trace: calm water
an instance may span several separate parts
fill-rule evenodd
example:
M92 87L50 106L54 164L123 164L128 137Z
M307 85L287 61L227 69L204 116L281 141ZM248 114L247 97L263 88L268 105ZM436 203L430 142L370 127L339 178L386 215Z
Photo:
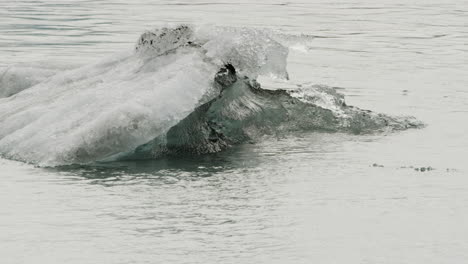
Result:
M48 169L0 159L0 263L392 263L463 263L468 257L468 83L468 2L461 0L433 1L258 1L254 4L246 1L122 1L118 0L100 1L25 1L0 1L0 66L34 63L84 64L118 51L131 49L142 31L169 22L197 23L267 28L287 34L303 34L307 44L291 49L289 64L290 77L295 83L310 82L340 87L349 104L395 115L414 115L428 125L424 129L384 135L356 136L337 134L301 134L286 138L270 139L255 145L239 146L224 153L195 159L113 164L95 168L75 167ZM435 168L428 172L419 172L409 166Z

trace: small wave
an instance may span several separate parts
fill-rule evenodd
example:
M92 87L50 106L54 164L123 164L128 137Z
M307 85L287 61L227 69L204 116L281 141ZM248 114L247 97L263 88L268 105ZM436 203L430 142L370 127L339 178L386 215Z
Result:
M286 67L288 48L276 40L270 32L247 28L211 27L179 26L144 32L137 42L134 52L118 54L96 63L65 71L51 70L24 72L30 79L28 83L13 85L4 85L4 79L10 83L21 82L12 77L12 69L6 70L0 86L5 98L0 98L0 156L43 166L80 164L119 159L156 157L161 155L200 154L220 151L232 145L255 139L267 134L307 130L340 131L358 133L387 129L404 129L418 125L409 119L399 119L346 106L344 97L331 88L320 86L305 87L292 91L262 89L255 79L261 75L273 76L277 78L288 79Z

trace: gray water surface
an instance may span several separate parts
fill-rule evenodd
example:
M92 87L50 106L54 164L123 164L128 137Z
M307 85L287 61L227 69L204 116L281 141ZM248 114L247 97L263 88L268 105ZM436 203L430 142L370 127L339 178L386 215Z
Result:
M266 139L262 142L235 147L224 153L202 157L105 164L93 167L40 168L0 158L0 263L390 263L464 263L468 257L468 73L468 2L460 0L433 1L257 1L253 3L246 1L84 1L21 1L0 1L0 66L34 63L68 63L82 65L121 50L131 50L142 31L170 22L225 25L268 28L286 34L302 35L306 42L290 49L289 72L294 83L309 82L335 86L346 95L347 104L395 115L413 115L427 124L426 128L396 133L359 136L337 134L313 133ZM415 171L416 167L432 167L431 171Z

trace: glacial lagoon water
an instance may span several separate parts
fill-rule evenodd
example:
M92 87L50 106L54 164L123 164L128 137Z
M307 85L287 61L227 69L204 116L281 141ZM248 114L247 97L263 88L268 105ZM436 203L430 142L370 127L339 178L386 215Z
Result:
M468 185L466 160L468 156L468 53L468 2L458 0L440 1L258 1L254 3L239 1L86 1L45 1L4 1L0 3L0 68L3 73L16 70L24 84L39 76L45 80L58 71L64 71L134 49L136 41L143 31L173 23L261 28L283 34L289 45L288 69L290 81L264 80L266 86L287 86L291 84L321 84L334 87L345 96L347 104L393 115L412 115L426 124L424 128L399 132L358 135L335 133L301 133L266 138L259 142L234 147L225 152L205 156L103 164L95 166L40 167L0 158L0 254L2 263L461 263L468 258Z

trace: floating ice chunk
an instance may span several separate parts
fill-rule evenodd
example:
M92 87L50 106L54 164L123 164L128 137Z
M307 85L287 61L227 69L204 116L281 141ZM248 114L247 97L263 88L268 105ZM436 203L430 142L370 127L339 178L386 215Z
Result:
M36 71L37 79L7 90L22 91L6 98L0 98L0 156L46 166L90 163L120 157L136 149L146 151L171 150L165 153L204 153L220 151L232 144L236 144L268 134L288 133L296 131L340 131L358 133L377 131L385 128L402 129L417 127L418 123L346 106L342 95L325 86L317 86L294 91L262 89L255 79L260 75L270 75L287 79L286 63L288 49L275 40L269 33L257 29L210 27L195 28L183 25L170 28L164 28L146 32L139 39L135 51L113 56L102 61L59 73ZM230 66L219 71L226 63ZM10 76L2 81L15 79Z
M179 50L165 56L154 57L142 56L132 54L114 57L95 64L58 74L43 82L12 97L0 99L0 153L5 157L41 165L59 165L97 161L139 145L164 132L193 110L198 104L210 98L204 99L212 88L213 76L218 68L206 61L204 55L197 50Z

